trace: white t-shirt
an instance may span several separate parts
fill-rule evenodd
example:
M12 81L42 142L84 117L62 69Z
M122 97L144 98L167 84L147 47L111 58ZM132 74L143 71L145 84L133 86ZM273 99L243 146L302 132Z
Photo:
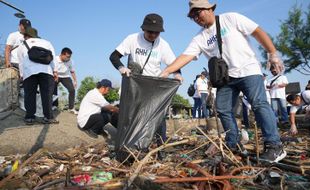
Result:
M280 88L278 87L274 87L269 90L271 99L274 98L286 99L285 87L283 88L284 87ZM287 84L288 84L288 81L286 76L282 75L279 78L278 75L277 75L272 78L268 80L268 84L269 86L271 82L277 77L278 77L273 83L272 85Z
M7 39L6 44L6 45L10 45L11 47L11 51L10 62L13 63L19 63L19 61L17 57L17 50L18 46L22 44L24 40L24 38L22 34L18 31L12 33L10 33Z
M203 79L199 77L196 82L197 84L197 89L199 89L199 93L208 93L208 82L206 78L204 79Z
M57 71L57 63L55 60L55 54L54 49L52 45L49 41L43 39L37 38L30 38L26 40L26 41L30 49L32 46L36 46L41 47L47 49L51 51L54 58L54 60L48 65L37 63L34 62L29 59L28 54L28 50L25 45L26 44L22 44L18 47L17 51L17 55L20 65L19 70L20 68L20 76L23 77L23 81L24 80L32 75L43 73L49 74L53 76L53 71Z
M126 37L122 43L115 49L124 56L129 55L128 60L129 64L131 62L139 64L142 69L151 50L152 52L148 61L145 66L143 71L143 75L150 76L159 76L161 72L160 64L162 62L167 65L171 64L175 59L175 55L169 45L164 39L159 36L154 42L153 49L152 47L152 43L147 41L144 37L144 33L136 33L130 35Z
M226 13L220 15L220 21L222 44L222 48L223 52L222 56L228 65L229 71L229 76L233 77L238 78L244 77L252 75L262 74L260 62L257 59L254 51L251 46L249 37L254 31L258 26L256 23L244 16L237 13ZM208 28L202 28L200 32L194 37L189 45L183 54L196 56L196 59L202 53L209 59L214 56L220 57L216 35L216 25L214 21L214 24Z
M195 92L193 96L193 98L199 98L199 94L197 88L197 79L194 84Z
M307 90L302 92L301 105L299 106L291 106L290 111L290 113L295 113L299 110L298 109L302 107L302 108L306 108L307 112L309 110L310 112L310 90ZM301 93L299 93L297 94L301 96Z
M109 105L109 101L108 103L102 94L101 94L97 88L91 90L86 94L81 103L79 111L77 118L78 125L82 128L85 126L90 116L94 114L100 113L102 108L105 106Z
M56 60L58 64L58 77L61 78L67 78L71 76L70 74L71 72L75 72L74 68L73 67L73 60L70 59L69 61L65 62L61 61L60 56L56 56L56 57L55 61Z

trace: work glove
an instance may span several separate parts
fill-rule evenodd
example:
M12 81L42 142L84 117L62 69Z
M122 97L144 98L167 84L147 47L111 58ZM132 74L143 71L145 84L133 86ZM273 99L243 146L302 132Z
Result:
M271 67L274 67L276 69L277 73L283 73L285 68L284 67L283 62L279 55L276 53L268 53L267 56L268 57L267 64L267 68L269 71Z
M298 132L297 128L295 124L292 124L290 128L290 134L292 135L296 135Z
M184 79L183 78L181 74L179 73L175 73L174 76L174 78L178 80L182 83Z
M127 77L129 77L131 73L131 70L127 68L122 66L123 67L119 67L119 69L118 69L121 74L121 75L126 74Z

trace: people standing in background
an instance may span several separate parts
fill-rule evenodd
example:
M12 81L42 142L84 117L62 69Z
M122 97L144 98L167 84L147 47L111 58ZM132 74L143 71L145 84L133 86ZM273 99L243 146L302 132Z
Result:
M287 124L288 122L287 104L286 100L286 96L285 87L287 86L288 82L287 77L278 72L276 68L272 66L270 70L273 76L274 77L270 79L267 84L267 88L268 88L270 92L271 102L271 106L280 125L281 124ZM279 113L281 113L280 117L279 118Z
M66 48L63 48L60 55L56 57L55 61L57 61L58 65L58 81L56 81L56 83L54 91L54 95L58 95L58 84L60 83L67 89L69 93L68 97L69 101L69 111L77 116L78 112L74 109L75 95L75 90L77 87L77 79L73 65L73 61L71 58L72 54L72 50L70 48L64 47ZM58 97L57 99L54 103L53 101L53 106L59 107L58 106Z
M204 71L203 71L200 76L197 80L196 82L197 86L198 96L200 97L202 110L203 110L203 115L205 119L209 118L209 111L207 107L208 89L208 82L207 77L206 79L207 73Z
M24 93L24 103L26 111L25 119L24 120L26 125L31 125L35 123L36 103L36 97L37 91L39 86L44 116L43 121L44 124L55 124L60 123L53 117L52 106L52 99L55 82L58 78L57 67L57 63L53 60L48 64L43 64L35 62L30 60L28 54L28 45L29 49L35 46L50 50L54 59L55 53L52 44L48 41L38 37L37 30L34 28L28 27L25 31L24 36L25 42L19 46L17 52L18 60L20 64L20 74L23 81Z
M201 101L197 88L197 79L200 78L200 75L196 75L196 79L192 82L194 82L195 94L193 96L194 103L193 110L193 118L202 118L201 117L201 105L202 105ZM196 114L198 114L198 116L196 117Z
M31 22L27 19L21 19L19 23L18 31L9 34L9 35L6 42L5 53L5 65L7 68L12 67L19 69L19 63L20 63L17 57L17 48L23 43L24 39L24 35L26 28L31 27Z

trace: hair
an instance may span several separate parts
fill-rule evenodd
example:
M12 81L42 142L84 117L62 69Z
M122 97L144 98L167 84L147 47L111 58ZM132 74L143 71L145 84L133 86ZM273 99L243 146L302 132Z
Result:
M70 48L66 47L62 49L61 54L64 54L62 55L66 54L70 54L71 55L72 54L72 50Z
M99 89L102 87L103 87L100 82L100 81L96 83L96 88Z
M297 94L289 94L286 98L287 102L289 102L289 103L296 100L299 95Z

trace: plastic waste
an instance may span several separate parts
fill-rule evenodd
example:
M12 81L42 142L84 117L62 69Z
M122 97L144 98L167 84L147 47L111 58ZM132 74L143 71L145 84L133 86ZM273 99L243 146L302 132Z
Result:
M113 176L111 172L99 171L98 172L94 172L92 177L92 181L93 185L95 183L101 183L106 182L114 178L113 177Z

